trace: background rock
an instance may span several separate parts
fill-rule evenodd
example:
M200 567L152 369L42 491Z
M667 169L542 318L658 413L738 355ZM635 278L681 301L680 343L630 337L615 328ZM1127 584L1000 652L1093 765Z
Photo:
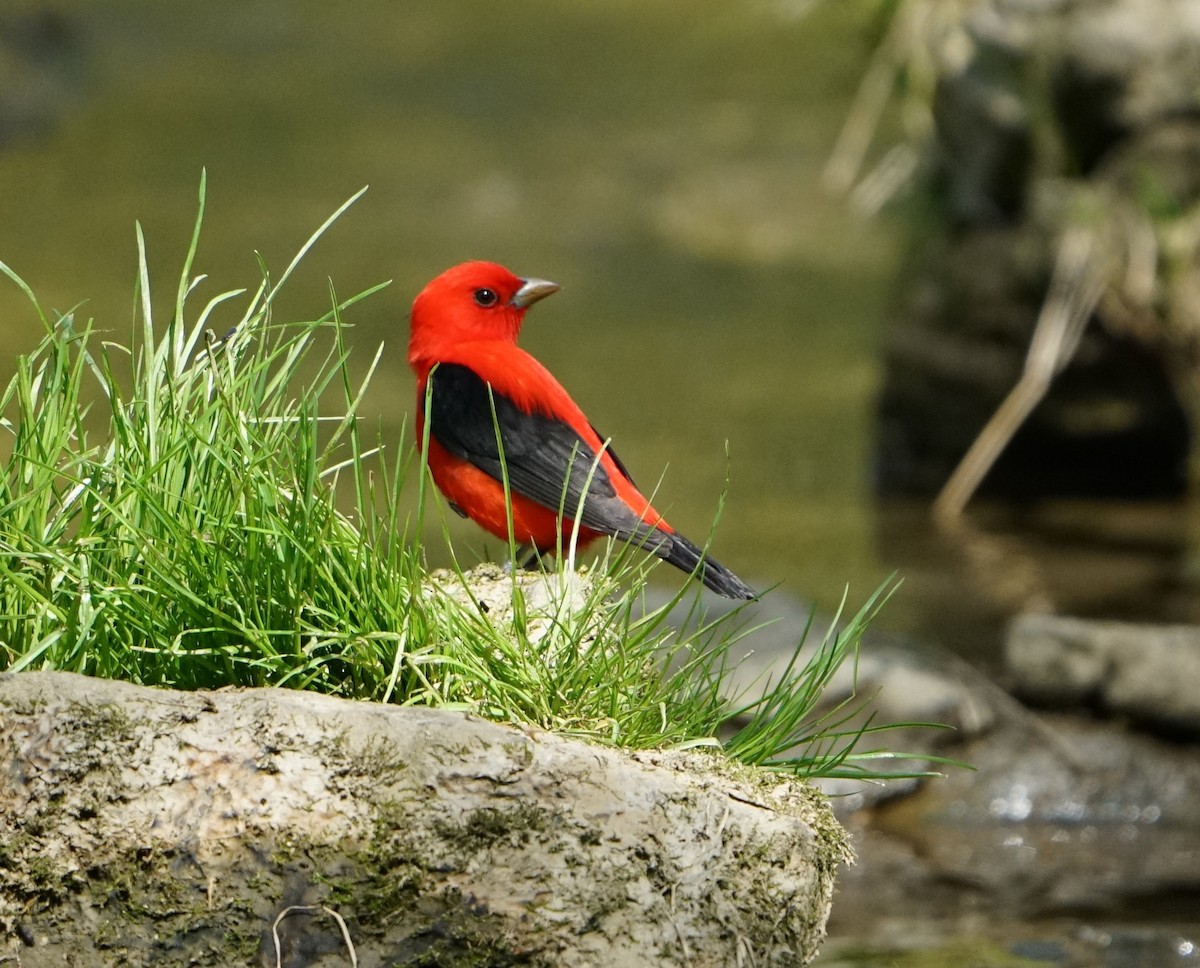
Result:
M1131 913L1200 896L1200 760L1195 743L1146 735L1120 721L1099 721L1085 710L1052 715L1030 710L981 672L953 655L868 630L857 662L846 662L821 698L822 711L861 709L852 723L940 722L951 728L904 728L862 738L859 751L878 748L910 754L906 758L881 760L879 769L939 770L942 776L878 783L849 780L819 781L852 837L859 862L840 877L831 926L858 939L875 935L882 911L905 927L956 918L1025 919L1096 913ZM787 669L809 609L778 593L755 605L748 618L755 629L738 643L735 689L749 696ZM1168 664L1143 681L1188 692L1200 678L1184 655L1167 658L1169 648L1188 649L1195 629L1167 629L1161 647ZM1074 705L1094 684L1098 665L1109 675L1111 663L1087 657L1076 670L1060 673L1061 663L1047 670L1046 681L1066 679L1073 696L1059 696L1059 707ZM1137 627L1029 617L1029 630L1102 629L1116 652ZM818 620L801 655L813 650L824 631ZM1137 655L1129 654L1130 680L1137 676ZM1040 648L1031 633L1027 638L1030 652Z
M281 690L180 693L57 673L0 675L0 917L6 948L26 968L53 966L275 964L275 923L285 966L346 964L345 939L331 915L319 909L276 921L289 905L320 905L342 916L361 964L618 966L802 964L815 955L829 910L835 869L847 856L842 833L821 796L801 783L730 768L724 760L700 753L630 755L550 735L528 733L452 712L382 706Z
M1035 702L1056 707L1090 705L1181 735L1200 736L1200 627L1176 625L1161 626L1089 620L1051 615L1027 614L1014 620L1009 630L1005 650L1007 666L1017 693Z
M924 42L928 62L937 65L930 114L931 139L920 147L931 175L924 188L933 214L904 274L885 349L885 378L878 405L878 483L881 493L930 495L940 489L979 432L1020 377L1062 240L1072 228L1089 233L1092 265L1104 291L1074 356L985 479L983 491L1011 497L1051 494L1145 497L1183 492L1187 481L1187 457L1195 435L1194 386L1200 364L1196 214L1200 192L1194 161L1200 146L1200 7L1193 0L975 0L929 30Z

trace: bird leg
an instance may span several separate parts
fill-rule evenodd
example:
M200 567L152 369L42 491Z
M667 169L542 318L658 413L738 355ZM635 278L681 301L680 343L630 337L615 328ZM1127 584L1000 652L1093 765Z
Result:
M528 571L537 570L541 563L541 556L537 548L532 544L524 544L517 547L513 559L509 562L506 570L517 570Z

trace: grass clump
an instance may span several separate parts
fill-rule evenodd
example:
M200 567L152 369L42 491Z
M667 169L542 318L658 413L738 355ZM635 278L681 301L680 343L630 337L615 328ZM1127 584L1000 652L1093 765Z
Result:
M221 292L189 320L190 297L201 280L190 277L198 236L193 236L173 313L161 334L154 329L144 245L139 228L138 320L128 348L101 339L91 322L80 326L72 313L50 320L36 307L47 332L0 396L0 426L10 434L0 482L0 665L13 670L42 667L186 688L239 684L286 684L357 695L371 693L370 682L359 671L378 663L402 628L416 553L401 543L374 545L378 534L355 526L336 509L331 481L345 452L351 463L363 461L355 423L356 394L346 379L339 314L369 292L337 305L316 321L275 324L271 304L295 263L274 286L265 278L227 339L215 340L206 328L213 309L243 292ZM326 331L334 336L312 380L299 385L297 377ZM349 404L337 418L324 415L322 404L334 389Z
M685 586L666 607L646 610L641 596L650 562L619 548L581 584L570 574L537 577L543 600L533 601L529 577L508 577L510 606L501 616L446 590L427 571L419 544L429 476L409 446L389 450L363 441L359 405L380 353L359 382L351 379L342 315L382 285L339 301L313 320L280 321L272 310L281 288L317 239L358 196L350 199L316 232L276 282L265 272L256 291L223 291L200 305L193 267L204 209L203 180L197 221L169 317L161 327L153 320L144 240L138 227L139 271L132 338L121 346L69 313L49 318L21 278L1 262L0 270L25 292L45 330L39 345L20 361L0 400L0 670L57 669L187 689L240 685L301 687L355 698L469 708L498 720L542 726L636 749L718 743L735 719L744 725L722 744L737 759L808 775L856 774L875 754L860 750L863 729L839 714L814 719L816 700L834 670L854 653L863 630L886 594L881 591L816 649L806 665L740 707L725 695L727 657L738 631L726 618L677 635L666 616L696 589ZM237 298L246 302L236 326L218 340L208 328L215 311ZM406 510L404 485L416 476L416 511ZM469 585L461 570L449 584Z

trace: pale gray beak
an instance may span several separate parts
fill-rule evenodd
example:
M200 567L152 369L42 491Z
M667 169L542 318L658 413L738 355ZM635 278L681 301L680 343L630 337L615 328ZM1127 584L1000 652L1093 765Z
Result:
M530 278L521 280L522 285L512 298L509 304L517 308L524 309L531 305L535 302L558 291L561 287L556 283L541 279Z

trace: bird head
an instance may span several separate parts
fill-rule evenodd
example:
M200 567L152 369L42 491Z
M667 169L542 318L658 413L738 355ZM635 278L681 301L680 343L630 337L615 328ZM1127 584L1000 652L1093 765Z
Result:
M560 287L555 283L540 279L521 278L498 264L480 261L463 263L445 271L428 283L414 301L411 314L409 357L411 363L422 357L436 358L439 348L466 342L497 340L516 342L526 309L533 303L557 291Z

